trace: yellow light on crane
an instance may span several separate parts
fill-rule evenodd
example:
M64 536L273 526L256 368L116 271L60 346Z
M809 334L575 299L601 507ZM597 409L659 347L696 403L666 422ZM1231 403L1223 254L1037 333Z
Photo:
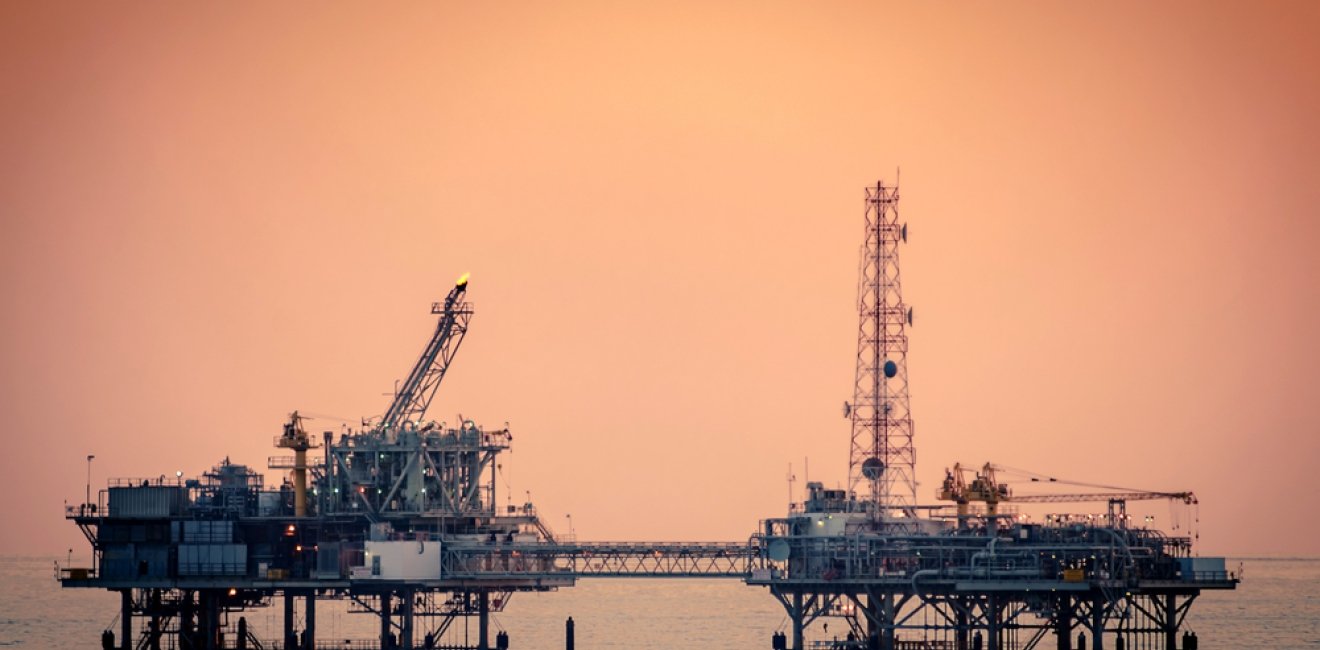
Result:
M470 274L466 272L461 275L456 284L456 286L461 287L465 286L468 282Z

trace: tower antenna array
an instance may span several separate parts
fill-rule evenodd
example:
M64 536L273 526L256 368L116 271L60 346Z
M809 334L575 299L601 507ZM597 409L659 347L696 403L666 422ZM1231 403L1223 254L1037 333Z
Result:
M906 225L898 222L898 186L887 186L881 181L865 190L865 237L861 249L858 294L859 326L854 395L848 412L852 428L848 489L855 495L863 484L866 489L864 503L877 519L882 520L897 516L911 516L916 503L915 456L906 364L908 343L905 328L911 324L912 312L902 299L898 247L906 241Z

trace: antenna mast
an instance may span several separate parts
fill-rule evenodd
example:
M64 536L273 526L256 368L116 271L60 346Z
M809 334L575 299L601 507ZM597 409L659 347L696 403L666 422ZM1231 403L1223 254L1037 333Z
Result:
M916 501L915 458L906 366L907 340L904 328L911 324L912 312L902 300L898 248L906 239L906 225L898 223L898 186L885 186L882 181L865 189L865 238L861 250L858 295L859 327L854 396L849 413L852 431L848 490L856 495L860 484L867 484L866 507L880 521L895 516L912 516Z

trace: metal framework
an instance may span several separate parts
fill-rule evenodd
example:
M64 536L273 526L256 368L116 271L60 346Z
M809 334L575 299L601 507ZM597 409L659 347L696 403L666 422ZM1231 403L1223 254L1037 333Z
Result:
M859 330L847 491L808 482L808 497L784 518L765 520L747 543L671 542L579 542L558 538L542 523L533 505L495 507L497 456L512 445L508 427L491 431L460 417L455 427L423 418L468 328L467 276L431 312L440 316L436 331L378 424L338 436L325 432L323 462L307 461L306 452L316 447L295 412L275 444L297 455L270 458L270 467L291 470L293 479L272 490L248 467L224 461L197 479L115 480L91 502L65 510L94 547L92 567L60 569L63 586L110 589L121 593L120 636L105 631L103 649L324 648L316 642L316 601L347 598L351 610L379 617L379 635L349 648L507 649L510 638L502 632L491 639L488 619L517 591L548 591L574 585L579 577L724 577L764 587L783 605L792 624L792 650L806 649L805 628L820 619L840 619L835 638L811 646L839 650L1030 650L1052 635L1058 649L1093 648L1196 649L1195 635L1176 636L1191 605L1202 589L1234 589L1238 578L1224 571L1224 558L1192 557L1190 539L1129 526L1124 498L1175 498L1195 504L1192 493L1117 493L1012 498L990 475L964 486L958 469L940 491L959 505L955 511L917 504L906 357L911 312L902 299L897 255L907 229L897 221L898 188L878 183L866 191L866 228L858 290ZM1109 499L1109 514L1103 517L1053 515L1041 526L998 510L999 501L1048 502L1078 497ZM277 596L283 604L282 639L261 641L248 630L242 611L273 605ZM463 617L476 618L476 639L458 638L453 623ZM788 650L789 638L777 631L770 646ZM975 513L968 503L975 495L987 508Z
M854 399L844 409L852 424L848 490L829 490L818 482L808 483L806 500L790 506L787 518L765 520L751 544L760 551L746 584L764 586L786 608L792 636L776 632L771 646L777 650L814 648L884 650L1019 650L1035 648L1051 635L1058 650L1082 648L1088 635L1095 650L1141 642L1140 648L1179 648L1177 634L1190 605L1202 589L1234 589L1237 579L1223 570L1223 558L1191 558L1191 541L1128 525L1122 493L1109 493L1110 513L1107 517L1053 516L1047 525L1032 524L998 509L999 501L1056 501L1052 496L1016 499L994 481L991 467L972 484L964 486L960 469L948 477L940 498L957 501L956 511L916 503L915 463L906 360L912 313L902 299L898 247L906 241L906 227L898 222L898 188L879 182L866 190L865 227L858 286L859 333ZM807 645L805 629L821 618L838 618L833 637ZM1181 499L1194 502L1190 493L1141 493ZM974 513L967 503L973 497L986 503L985 511ZM1190 650L1197 644L1185 636L1181 647ZM865 481L869 490L859 497L858 486Z
M866 484L867 496L863 503L876 519L883 521L913 516L916 503L915 456L909 398L906 357L908 344L905 327L911 324L911 311L902 300L898 248L906 239L906 226L898 222L899 187L878 182L865 190L865 237L861 249L858 294L859 323L854 395L847 409L852 427L848 485L849 492L855 494L862 483Z
M1056 648L1070 650L1078 633L1091 638L1093 650L1102 650L1108 640L1116 649L1141 639L1143 648L1179 648L1177 634L1190 605L1203 589L1233 589L1238 579L1224 570L1222 558L1212 559L1207 570L1203 559L1190 557L1190 539L1167 537L1157 531L1059 523L1049 526L1022 524L937 535L885 535L863 532L841 535L817 534L809 517L767 520L755 545L763 551L747 584L766 586L787 610L792 626L792 649L805 648L804 629L820 617L838 617L844 621L839 643L827 642L830 648L927 648L1013 650L1034 648L1052 634Z
M535 576L615 577L719 577L743 579L749 574L758 554L758 549L745 543L690 542L589 542L591 543L503 544L498 543L450 545L446 551L444 574L452 577L467 578L506 576L530 577Z
M407 378L396 392L394 399L375 429L390 436L406 423L420 423L425 414L465 336L473 311L471 304L462 300L468 285L468 275L464 273L442 303L433 303L431 313L439 315L437 327L430 341Z

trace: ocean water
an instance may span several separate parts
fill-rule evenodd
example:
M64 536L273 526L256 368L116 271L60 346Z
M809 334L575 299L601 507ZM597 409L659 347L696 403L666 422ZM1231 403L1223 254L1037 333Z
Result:
M577 647L584 650L769 649L771 633L787 624L782 608L764 589L747 587L735 580L703 579L585 579L575 587L543 594L515 594L503 612L493 615L493 630L507 630L515 650L551 650L563 647L564 621L569 615L575 619ZM1205 592L1193 606L1186 626L1197 633L1203 648L1320 649L1320 559L1249 559L1230 559L1229 567L1241 565L1246 578L1236 592ZM0 646L29 649L98 648L101 630L117 627L118 594L98 590L61 589L53 576L54 557L1 557L0 562ZM320 641L370 638L378 626L373 616L348 613L342 601L321 601L317 613ZM277 639L283 609L277 606L246 612L249 623L262 638ZM817 624L807 639L831 639ZM454 632L462 637L462 622Z

